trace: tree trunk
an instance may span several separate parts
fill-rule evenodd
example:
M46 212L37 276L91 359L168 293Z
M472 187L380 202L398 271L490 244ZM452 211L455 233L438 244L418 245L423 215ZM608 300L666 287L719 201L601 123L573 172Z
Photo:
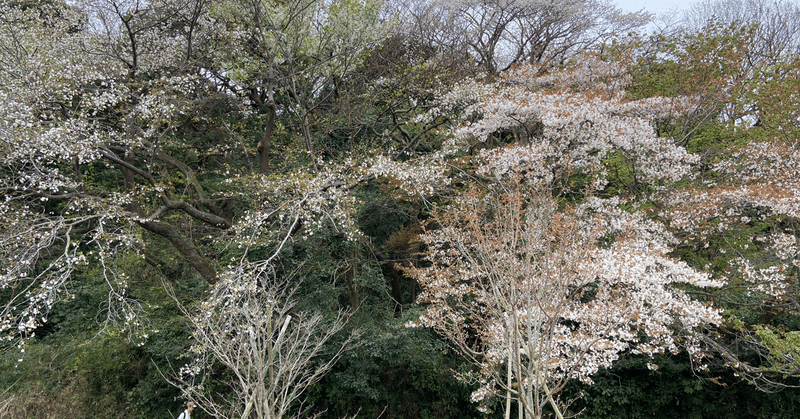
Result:
M269 100L265 105L268 113L268 118L266 126L262 132L261 139L258 145L259 165L259 173L266 174L269 172L269 163L271 143L271 136L272 138L275 123L276 107L273 101Z
M309 119L309 115L307 111L303 111L302 118L301 126L303 135L305 142L306 148L310 159L312 163L312 167L315 173L318 171L316 163L316 157L314 152Z
M132 193L135 189L135 181L134 176L135 176L133 171L123 166L120 166L120 170L122 171L125 188L127 192ZM135 200L126 205L126 210L136 214L140 216L142 215L140 206L139 206L137 201ZM135 158L132 152L125 153L124 161L132 166L135 162Z

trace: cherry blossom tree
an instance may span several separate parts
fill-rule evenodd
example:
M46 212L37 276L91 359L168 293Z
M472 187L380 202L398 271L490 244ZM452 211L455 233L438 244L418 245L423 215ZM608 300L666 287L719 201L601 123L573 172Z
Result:
M4 338L30 334L38 325L45 322L49 308L63 296L65 282L76 269L88 263L87 254L76 244L81 241L101 243L95 239L102 237L111 239L97 249L101 262L127 245L136 246L137 241L128 235L130 224L117 224L121 207L102 203L125 198L118 196L94 196L81 182L81 165L102 159L103 153L114 154L100 146L109 133L98 122L97 114L120 105L127 89L105 78L104 72L120 69L114 63L87 57L82 49L90 40L85 30L84 17L74 9L45 4L39 9L24 9L3 5L2 50L2 124L3 175L2 237L3 271L0 284L4 290L12 290L4 300L0 325ZM121 293L111 291L110 299L121 301L124 312L134 308ZM112 275L106 278L114 291L125 278ZM84 91L84 86L95 83L98 88Z
M653 120L681 117L698 106L697 96L656 97L631 101L624 90L632 80L624 61L604 61L590 55L581 57L577 65L560 70L541 74L539 66L522 66L502 74L498 81L491 83L467 80L442 95L439 106L427 114L427 119L448 112L457 113L460 122L453 127L445 146L448 151L469 150L480 153L493 164L479 168L478 175L497 177L524 166L529 168L526 177L559 177L568 187L569 177L578 171L587 175L597 190L605 188L611 176L623 171L629 174L627 187L635 194L646 192L645 184L653 191L663 191L662 186L683 178L699 160L670 138L657 135L653 128ZM619 156L622 164L609 174L608 157ZM550 168L537 166L539 159L556 161ZM508 147L496 148L505 143Z
M657 191L689 175L698 160L671 139L655 135L652 120L684 114L696 104L694 97L660 98L629 101L623 89L630 82L623 63L583 57L577 66L544 74L535 67L521 67L504 74L495 83L466 82L446 94L442 101L462 116L463 123L453 128L447 147L476 151L467 176L480 181L440 208L422 238L428 263L410 271L425 290L418 300L428 308L415 324L434 327L479 369L462 377L479 383L472 400L484 401L493 394L505 393L507 418L514 399L523 417L538 418L550 411L563 418L568 404L557 396L568 380L578 379L588 383L599 368L608 368L622 353L653 354L678 351L682 347L699 359L703 353L700 334L705 326L721 324L720 311L692 298L679 288L718 288L724 283L669 257L674 240L665 225L649 218L646 212L620 211L621 200L593 197L605 189L609 176L603 164L614 154L622 155L634 181ZM573 180L578 172L588 175L590 179L576 186ZM563 202L563 196L583 195L581 203Z
M230 122L253 117L249 98L236 97L238 85L226 90L224 82L234 80L235 66L227 67L230 78L215 78L210 70L184 64L189 56L186 20L198 12L196 34L207 36L214 22L198 3L97 2L83 8L56 3L32 9L3 4L0 34L0 112L0 145L2 202L0 206L0 302L0 332L4 342L21 343L45 323L54 304L71 298L76 273L97 267L109 291L100 321L127 334L138 345L147 338L146 304L128 293L132 274L121 269L118 262L130 257L160 269L171 252L211 287L241 263L274 263L286 247L329 227L347 240L361 240L354 216L360 203L353 190L376 179L387 179L409 196L427 196L446 184L444 156L435 152L400 161L401 150L375 148L329 161L300 156L280 172L266 176L249 164L255 149ZM331 93L324 90L356 64L366 44L347 35L357 22L344 6L314 3L314 13L303 17L302 29L315 25L316 45L298 33L291 34L297 45L270 38L275 54L266 64L293 70L281 83L300 82L302 73L318 76L302 93L312 108ZM280 94L301 97L300 86L294 92L284 83ZM290 114L303 109L290 100L283 110ZM285 61L289 52L297 54L291 67ZM310 57L312 52L331 59L319 61ZM207 51L208 44L199 42L196 51ZM246 56L238 63L245 66L254 56ZM156 7L172 10L165 18ZM232 29L226 36L246 36ZM219 37L200 37L214 43ZM286 152L287 162L296 156Z
M0 145L3 175L0 184L4 199L0 211L2 270L0 285L4 291L0 316L0 332L10 341L29 336L45 321L54 303L69 297L69 284L76 271L89 264L99 267L109 287L108 320L122 328L138 324L143 305L126 294L129 274L120 271L114 262L133 254L157 268L162 263L153 250L167 245L204 280L212 286L229 267L253 260L273 261L295 235L309 236L323 226L332 226L350 239L360 237L353 220L358 201L350 192L359 185L380 178L391 178L411 194L429 194L444 182L442 156L425 156L401 163L379 150L333 162L319 161L313 174L303 167L268 178L252 171L246 161L251 149L234 130L205 113L210 109L221 109L226 118L248 118L250 111L246 104L218 91L219 86L204 73L139 56L131 67L133 44L125 44L121 33L99 32L86 25L93 19L89 11L57 4L43 8L51 12L43 19L39 10L3 5L0 96L3 100ZM139 19L140 12L120 13L107 15L123 21L112 26L121 32L126 19ZM212 130L211 140L191 142L186 137ZM148 332L138 327L130 335L139 343ZM124 42L119 54L108 53L115 42ZM213 260L219 253L227 253L226 261ZM335 44L336 36L329 34L328 42Z
M617 202L591 199L582 205L560 209L549 189L528 186L532 182L519 176L508 176L509 183L487 186L488 192L475 188L460 196L436 217L436 226L422 235L429 265L412 271L425 291L418 300L428 307L416 324L435 328L480 370L462 377L478 383L472 401L485 402L492 394L505 393L507 418L514 399L526 418L540 418L550 409L561 419L568 404L557 396L571 378L591 383L591 376L601 368L608 368L623 353L653 354L667 352L676 353L681 346L700 359L701 350L699 334L703 326L721 323L720 311L693 299L673 286L718 287L723 284L667 256L671 239L664 226L616 209Z
M793 385L791 379L798 376L796 332L786 323L800 315L797 282L798 180L797 163L799 156L795 144L771 141L751 143L733 150L711 167L713 175L704 178L705 190L677 190L668 202L667 216L674 231L682 237L681 253L694 264L703 265L721 279L725 279L725 286L718 290L700 293L707 298L713 298L719 307L725 307L726 325L707 334L707 344L721 355L727 365L735 369L745 379L767 391L774 391Z
M709 270L715 277L725 281L725 286L714 292L697 292L705 298L713 298L718 308L724 308L727 321L724 326L707 334L707 345L715 349L728 366L735 368L741 376L763 390L772 391L795 385L798 368L793 323L799 312L795 303L797 296L794 242L797 234L796 184L797 97L796 55L791 52L791 43L771 44L795 30L790 22L794 5L780 2L761 4L745 2L730 2L720 10L719 19L725 22L740 18L759 25L705 23L707 27L721 33L711 36L707 33L693 35L695 48L684 48L686 53L704 51L714 44L719 58L708 61L709 74L727 75L715 82L712 77L698 87L715 86L706 97L713 98L706 110L706 132L698 136L695 129L683 130L682 141L705 153L692 176L696 180L670 194L660 212L680 240L675 252L697 268Z

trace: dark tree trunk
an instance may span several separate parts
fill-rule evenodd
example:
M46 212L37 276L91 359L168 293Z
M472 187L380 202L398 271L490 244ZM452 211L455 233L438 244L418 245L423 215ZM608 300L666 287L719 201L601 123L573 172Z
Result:
M265 104L268 114L267 124L262 132L261 139L258 145L259 165L259 173L266 174L269 172L269 163L271 143L271 136L272 138L275 123L276 109L274 102L269 101Z

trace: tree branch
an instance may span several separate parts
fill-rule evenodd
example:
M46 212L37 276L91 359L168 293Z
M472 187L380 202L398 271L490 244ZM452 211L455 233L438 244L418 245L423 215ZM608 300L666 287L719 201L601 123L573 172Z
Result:
M206 259L197 250L193 242L188 238L180 234L174 229L167 225L153 220L145 220L136 222L146 230L166 238L178 251L181 255L210 285L214 285L218 281L218 277L216 272Z

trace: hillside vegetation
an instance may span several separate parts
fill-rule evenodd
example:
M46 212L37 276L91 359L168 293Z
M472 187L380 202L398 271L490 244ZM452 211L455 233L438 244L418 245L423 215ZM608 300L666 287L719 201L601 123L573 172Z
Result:
M645 13L626 13L601 0L343 0L82 0L0 1L0 418L174 418L185 400L196 401L195 418L616 418L794 418L800 414L800 7L795 1L702 0L669 26Z

